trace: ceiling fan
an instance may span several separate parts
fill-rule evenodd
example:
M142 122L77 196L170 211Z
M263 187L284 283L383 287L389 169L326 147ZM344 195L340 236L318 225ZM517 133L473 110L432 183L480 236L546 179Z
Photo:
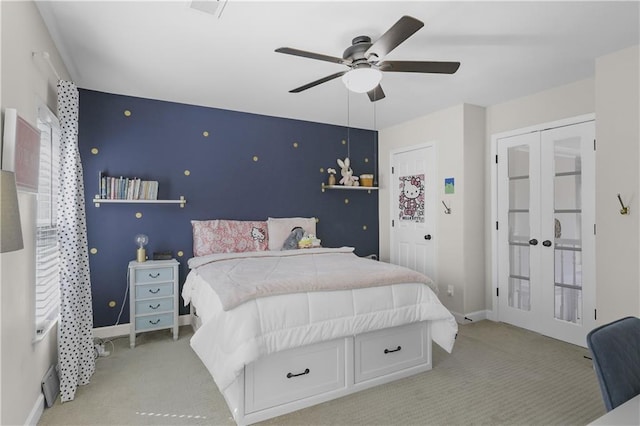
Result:
M366 92L372 102L385 98L385 94L379 83L382 76L381 72L404 72L454 74L460 66L460 62L406 61L386 61L382 59L417 31L424 26L424 22L409 16L403 16L388 30L379 39L372 43L371 38L363 35L354 38L351 45L344 52L341 58L285 47L277 48L276 52L336 63L346 65L349 69L335 73L291 90L290 93L298 93L342 76L343 81L349 90L360 93Z

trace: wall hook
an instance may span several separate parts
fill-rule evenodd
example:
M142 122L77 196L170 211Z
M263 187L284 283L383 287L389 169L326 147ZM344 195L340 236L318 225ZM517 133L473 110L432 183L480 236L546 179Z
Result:
M447 214L451 214L451 208L446 205L444 201L442 201L443 206L444 204L445 209L444 213Z
M618 192L617 197L621 206L620 214L623 215L627 215L631 212L629 212L629 207L624 205L624 204L619 193Z

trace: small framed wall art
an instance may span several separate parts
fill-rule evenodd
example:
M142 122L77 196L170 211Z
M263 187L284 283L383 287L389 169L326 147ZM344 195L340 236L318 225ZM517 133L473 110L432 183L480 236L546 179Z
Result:
M16 185L20 190L31 192L37 192L38 188L38 176L40 156L40 131L29 124L28 122L18 115L15 109L7 108L5 111L2 162L2 167L4 170L15 171Z

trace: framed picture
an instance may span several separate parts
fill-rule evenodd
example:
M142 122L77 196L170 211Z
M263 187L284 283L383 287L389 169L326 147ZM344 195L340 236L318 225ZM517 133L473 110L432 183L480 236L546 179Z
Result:
M31 192L37 192L38 188L38 181L40 145L40 131L29 124L28 122L18 115L16 110L8 108L5 111L2 165L3 170L15 171L16 184L18 189Z

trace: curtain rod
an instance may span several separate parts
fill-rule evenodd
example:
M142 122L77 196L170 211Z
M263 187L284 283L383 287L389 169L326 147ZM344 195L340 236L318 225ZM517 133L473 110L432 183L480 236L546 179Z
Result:
M57 79L57 80L61 80L61 78L59 74L51 61L49 52L44 51L42 52L33 52L31 56L36 57L37 56L42 58L48 65Z

